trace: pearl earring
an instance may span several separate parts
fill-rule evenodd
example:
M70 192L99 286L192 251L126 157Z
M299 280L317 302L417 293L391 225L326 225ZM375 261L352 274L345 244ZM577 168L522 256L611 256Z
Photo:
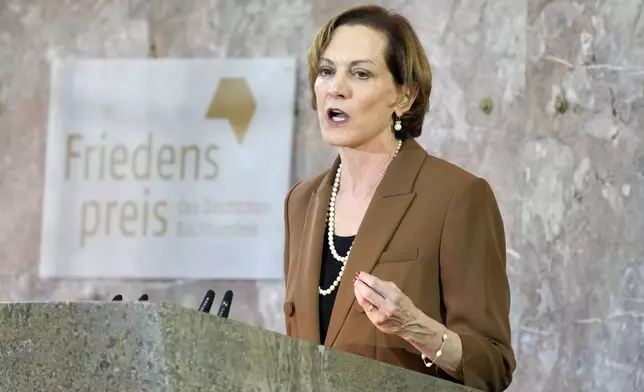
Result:
M398 131L402 130L402 126L400 118L399 120L398 118L395 122L394 126L394 130L397 131Z

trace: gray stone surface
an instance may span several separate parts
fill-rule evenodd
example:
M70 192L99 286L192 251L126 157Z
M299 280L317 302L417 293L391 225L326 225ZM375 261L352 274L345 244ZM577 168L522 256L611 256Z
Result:
M513 268L515 311L515 336L520 359L518 372L526 391L555 390L561 388L571 391L643 391L644 387L644 217L644 177L640 167L643 153L644 109L644 24L641 1L617 1L543 2L534 1L529 3L526 78L527 113L520 156L522 204L517 212L521 217L517 247L522 258ZM557 97L569 102L566 113L555 112Z
M644 219L644 142L644 21L642 0L400 0L378 1L410 17L433 64L435 85L421 143L431 152L488 179L497 194L507 230L508 266L512 290L512 328L518 365L511 391L585 391L632 392L644 390ZM65 56L142 57L296 56L299 63L293 181L305 178L328 166L334 151L322 143L310 105L304 60L314 30L327 18L355 2L345 0L233 1L161 0L61 2L0 0L0 239L0 300L80 300L108 298L119 292L132 299L147 291L153 300L196 306L207 288L213 287L218 293L232 287L236 295L231 318L283 333L282 282L238 282L42 281L37 276L50 58ZM490 97L495 106L488 115L479 110L480 101ZM567 112L555 112L557 97L567 100Z
M119 391L156 392L241 391L265 392L274 391L301 392L416 391L465 392L474 390L421 374L367 359L288 338L278 333L262 330L237 321L225 319L175 305L144 303L26 303L0 304L0 391Z

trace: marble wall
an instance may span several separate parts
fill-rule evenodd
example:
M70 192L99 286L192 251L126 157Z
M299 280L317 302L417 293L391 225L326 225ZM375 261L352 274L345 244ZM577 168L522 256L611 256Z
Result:
M488 179L498 196L507 229L508 271L511 278L513 342L519 363L511 391L607 391L632 392L644 390L644 237L644 174L644 26L642 0L393 0L379 2L404 13L414 24L434 66L435 82L432 105L421 142L429 151ZM322 143L308 99L304 58L313 33L329 16L356 2L339 0L229 1L202 0L44 1L0 0L0 301L106 299L119 292L131 299L146 291L153 300L196 306L207 288L222 292L230 287L237 294L230 317L277 331L284 331L281 304L283 293L281 282L103 281L43 281L37 276L50 59L63 56L119 57L212 57L295 56L300 60L293 181L303 179L327 167L334 152ZM487 115L479 105L486 99L494 104Z

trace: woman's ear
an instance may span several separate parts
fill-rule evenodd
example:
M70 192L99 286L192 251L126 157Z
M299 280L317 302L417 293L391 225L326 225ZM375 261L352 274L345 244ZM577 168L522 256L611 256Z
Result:
M417 96L418 92L417 86L413 85L407 85L400 88L398 94L398 98L395 110L396 116L400 117L408 111L409 111L415 100Z

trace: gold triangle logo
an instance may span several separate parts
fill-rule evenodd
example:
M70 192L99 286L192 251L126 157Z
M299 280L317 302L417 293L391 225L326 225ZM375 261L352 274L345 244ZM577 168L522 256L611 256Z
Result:
M244 78L222 78L212 99L206 114L206 118L211 119L215 118L228 120L235 134L238 143L242 144L247 133L248 127L256 109L256 103L248 84Z

